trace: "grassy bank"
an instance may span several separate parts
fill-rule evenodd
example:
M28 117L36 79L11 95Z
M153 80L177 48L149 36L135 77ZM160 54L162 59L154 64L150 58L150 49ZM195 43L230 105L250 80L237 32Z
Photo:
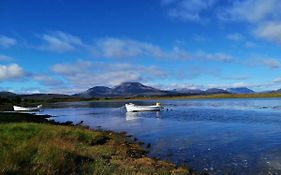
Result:
M26 114L23 118L18 114L10 119L6 114L0 114L0 157L1 161L0 168L0 174L95 174L99 175L106 174L118 174L123 175L128 174L191 174L187 168L177 167L173 164L166 162L149 158L146 155L146 151L134 142L132 138L128 137L124 134L107 131L95 131L79 126L67 126L51 124L44 119L44 117L40 117L39 123L35 123L34 119L28 118ZM11 116L13 114L7 114Z

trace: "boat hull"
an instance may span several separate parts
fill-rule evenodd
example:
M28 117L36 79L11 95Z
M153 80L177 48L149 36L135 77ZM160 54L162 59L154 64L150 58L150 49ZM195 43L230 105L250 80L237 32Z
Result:
M125 105L127 112L134 112L149 111L160 111L161 109L161 107L159 106L154 105L156 106L139 106L128 104Z
M27 107L13 106L14 110L14 111L21 112L25 112L36 111L40 111L42 109L42 105L40 105L36 107Z

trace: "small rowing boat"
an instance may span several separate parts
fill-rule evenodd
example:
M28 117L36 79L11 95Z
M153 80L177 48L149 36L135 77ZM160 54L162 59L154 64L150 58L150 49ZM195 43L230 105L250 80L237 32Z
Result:
M42 105L38 105L37 107L27 107L13 106L14 110L14 111L23 112L38 111L40 111L42 109Z
M159 111L161 110L161 106L160 103L156 103L155 105L151 106L139 106L132 103L128 103L130 104L125 104L125 105L127 112L134 112L149 111Z

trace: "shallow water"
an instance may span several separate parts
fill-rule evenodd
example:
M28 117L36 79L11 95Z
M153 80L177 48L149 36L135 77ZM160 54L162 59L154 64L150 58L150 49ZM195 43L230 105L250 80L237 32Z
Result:
M76 124L83 120L85 125L95 128L100 127L116 131L124 131L135 136L140 140L146 143L151 143L150 156L159 158L171 161L180 165L186 164L198 172L207 172L211 174L235 174L239 175L246 174L281 174L281 99L276 98L272 99L213 99L191 100L160 100L161 104L165 107L165 110L158 112L149 112L127 113L123 107L126 101L114 102L87 102L65 103L57 103L53 108L45 109L43 113L53 115L55 120L60 121L72 121ZM129 101L136 104L145 105L156 103L155 101Z

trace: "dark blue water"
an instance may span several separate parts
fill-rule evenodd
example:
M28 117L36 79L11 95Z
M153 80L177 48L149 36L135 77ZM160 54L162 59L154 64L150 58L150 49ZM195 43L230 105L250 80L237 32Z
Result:
M150 112L128 113L122 107L127 101L99 103L101 102L57 103L54 108L47 109L43 112L57 117L53 118L58 121L71 121L77 123L83 120L85 125L95 128L101 126L102 128L117 131L124 131L135 136L140 140L146 143L151 143L150 156L159 158L171 161L180 165L186 164L198 172L207 172L211 174L233 174L237 175L248 174L281 174L281 99L210 99L206 100L163 100L159 102L167 109L160 112ZM152 104L156 101L129 101L141 105Z

